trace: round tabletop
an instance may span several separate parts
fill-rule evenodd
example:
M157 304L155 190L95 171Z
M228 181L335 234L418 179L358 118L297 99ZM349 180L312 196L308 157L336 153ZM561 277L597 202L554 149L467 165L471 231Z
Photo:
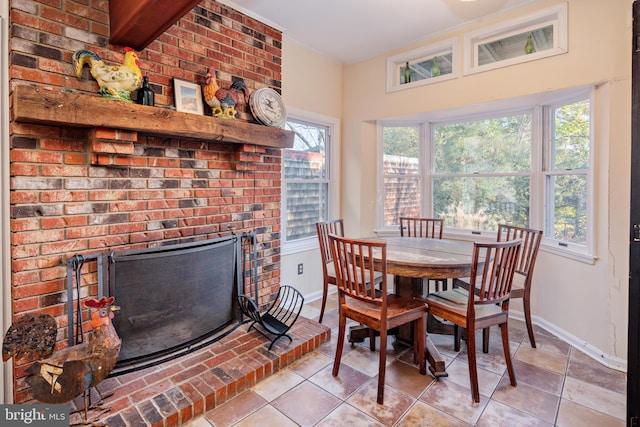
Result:
M394 237L378 237L371 240L387 242L387 273L399 276L414 278L442 279L468 277L471 271L473 248L473 242L440 239L392 236Z

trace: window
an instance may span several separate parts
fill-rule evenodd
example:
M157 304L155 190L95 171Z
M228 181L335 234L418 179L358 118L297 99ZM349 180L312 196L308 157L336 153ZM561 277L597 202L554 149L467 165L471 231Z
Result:
M332 138L338 121L326 117L298 111L290 113L284 128L295 133L293 148L283 150L282 193L282 211L283 253L287 244L289 251L311 248L317 244L315 222L326 220L334 216L335 212L332 208L335 204L332 198L335 191L333 187L337 180L332 165Z
M328 203L329 173L326 158L326 150L328 135L328 127L300 121L288 120L284 128L295 132L294 147L283 151L284 177L283 186L286 197L286 212L285 241L293 241L316 236L315 223L326 219L328 214Z
M500 223L543 229L545 234L544 245L558 249L562 253L574 253L579 258L591 255L592 249L592 144L592 103L589 89L576 90L487 104L486 113L467 116L464 111L440 112L424 121L407 123L389 122L380 124L381 167L379 192L385 207L379 211L378 232L397 232L401 215L419 215L445 218L446 233L454 233L461 236L496 231Z
M567 34L567 3L562 3L557 5L517 19L500 23L493 26L483 28L466 34L464 38L464 74L471 74L565 53L568 51Z
M498 224L503 222L526 227L529 223L530 188L531 184L531 113L519 113L478 120L433 125L433 148L432 152L433 166L432 180L433 184L433 212L436 217L444 218L447 225L454 228L482 230L497 230Z
M589 214L588 203L591 162L590 100L586 99L572 103L549 107L547 113L550 129L546 160L544 170L546 203L544 231L547 237L556 240L562 247L589 245Z
M554 28L552 25L545 26L522 32L519 31L512 35L505 36L501 38L483 43L478 43L478 65L481 66L496 62L533 54L553 48Z
M404 65L399 66L401 72L398 75L397 84L408 84L426 79L438 77L442 75L451 74L452 70L452 54L449 50L448 52L443 52L440 56L436 55L420 58L410 61L406 61Z
M383 148L384 216L384 226L399 226L399 216L418 216L421 210L420 193L422 178L419 160L419 135L420 127L416 126L408 127L384 127L383 132Z
M391 92L450 79L457 77L457 67L458 57L457 52L458 38L453 38L421 48L387 58L387 92Z

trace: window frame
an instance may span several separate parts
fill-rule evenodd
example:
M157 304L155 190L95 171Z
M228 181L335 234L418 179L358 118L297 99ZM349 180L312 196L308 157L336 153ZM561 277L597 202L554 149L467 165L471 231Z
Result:
M595 87L587 86L522 97L444 111L425 113L418 119L404 121L399 119L377 121L378 137L377 192L376 233L381 236L398 234L397 227L385 226L382 211L384 197L382 135L383 127L410 126L423 126L424 130L419 137L421 170L424 174L421 190L421 215L428 216L433 206L432 184L434 176L433 155L433 127L442 124L477 120L530 111L532 115L532 135L530 185L529 225L533 228L545 229L547 197L553 196L546 193L544 168L548 159L544 157L549 149L550 138L549 115L553 108L586 99L590 100L590 161L587 176L587 241L585 245L571 244L564 246L550 236L544 236L541 245L544 250L583 262L593 264L595 260L595 196L594 169L596 164L595 153L595 134L594 130L596 106L595 101ZM455 229L449 227L444 230L444 237L467 240L495 239L495 232L483 230Z
M328 211L329 219L338 217L339 213L339 172L340 166L339 162L340 142L340 120L336 118L315 113L291 107L288 107L288 120L300 121L321 127L326 127L328 135L326 147L326 158L328 174L326 181L328 181ZM281 255L286 255L316 249L318 248L318 241L316 235L292 241L286 241L287 212L286 181L284 174L284 164L281 171L281 204L282 208L281 215Z
M386 92L389 93L458 78L458 65L459 61L458 48L459 43L458 37L454 37L416 49L388 57L386 63ZM440 56L451 52L452 69L450 74L441 74L435 77L431 77L402 84L399 83L401 71L404 67L406 62L414 62L417 60L429 60L436 56Z
M428 195L430 204L433 199L433 181L437 178L455 177L466 178L492 178L515 177L529 177L530 185L533 189L534 174L533 163L535 147L533 134L534 118L534 114L530 106L515 108L503 111L485 112L459 117L443 121L435 121L429 123L429 129L428 152L433 153L435 141L435 127L442 125L464 122L472 122L493 119L503 117L507 115L514 115L531 114L532 137L530 170L525 172L521 171L501 172L478 172L456 173L436 173L433 155L429 155L429 166L428 164L429 175L427 178L430 186ZM485 230L458 228L448 227L449 233L460 236L465 236L470 234L475 236L482 235L486 235L492 232ZM529 206L530 208L532 196L530 193ZM529 222L531 223L531 208L530 210ZM434 209L431 205L430 210Z
M469 75L553 56L568 53L568 34L567 3L565 2L516 19L506 21L465 34L463 40L464 50L463 67L463 75ZM553 26L553 46L549 49L539 51L510 58L480 65L478 50L481 45L518 34L534 31L549 26Z
M586 184L587 240L585 244L572 243L556 239L546 233L543 234L542 245L552 252L563 254L569 254L573 258L580 259L583 254L593 254L595 243L594 233L595 223L594 195L595 187L594 177L595 159L594 128L595 98L595 91L593 90L588 93L584 92L549 103L542 108L542 113L546 131L543 137L543 153L539 184L544 198L544 205L539 208L544 209L540 214L542 219L541 225L543 230L547 230L547 222L549 218L547 214L550 202L556 193L548 194L546 182L547 177L575 174L586 175ZM584 100L589 100L590 107L589 142L589 166L587 170L581 169L579 173L575 170L555 170L551 168L551 157L553 110L558 107L578 102Z
M424 192L425 184L425 177L428 176L426 172L427 164L425 160L426 150L425 145L419 142L424 140L424 136L428 130L428 124L420 122L386 122L385 125L390 127L389 123L395 124L395 127L410 127L417 128L418 138L418 155L419 173L415 176L419 182L419 186ZM382 189L378 197L378 202L377 206L383 206L377 230L385 229L389 232L389 228L384 226L384 203L386 198L385 187L385 177L387 176L384 171L384 167L380 167L381 170L377 177L377 187ZM379 122L378 127L378 136L377 153L378 165L383 165L384 151L384 138L382 128ZM426 212L428 208L425 201L425 197L422 196L419 204L420 212Z

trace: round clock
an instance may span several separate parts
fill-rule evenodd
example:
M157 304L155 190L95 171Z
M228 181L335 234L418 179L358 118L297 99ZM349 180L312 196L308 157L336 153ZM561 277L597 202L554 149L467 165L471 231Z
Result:
M280 96L276 91L270 88L260 88L253 92L249 99L250 108L253 114L259 122L265 125L275 127L283 127L287 118L287 114L285 105Z

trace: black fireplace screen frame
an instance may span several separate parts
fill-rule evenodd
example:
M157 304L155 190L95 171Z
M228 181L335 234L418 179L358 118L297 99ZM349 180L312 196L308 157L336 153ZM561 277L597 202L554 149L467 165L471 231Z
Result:
M122 306L123 302L119 297L118 280L122 274L138 274L149 273L151 277L146 279L141 275L141 280L153 280L154 276L161 275L163 279L179 277L193 267L190 262L196 259L197 268L205 269L214 268L205 274L216 276L215 267L224 269L224 280L232 277L232 283L213 285L229 287L230 293L225 294L223 303L228 304L228 312L212 314L211 320L219 323L198 333L197 328L201 325L185 324L176 334L185 333L184 341L166 348L160 343L157 351L142 355L127 356L126 336L123 340L123 350L111 376L115 376L163 363L189 353L217 341L230 333L243 324L243 317L237 303L237 296L245 293L245 278L249 284L251 297L257 298L256 244L257 240L254 232L233 235L201 241L150 248L115 251L109 253L89 255L86 259L95 259L100 270L107 259L106 272L97 274L99 298L103 296L114 296L116 305ZM83 336L78 337L77 325L74 321L74 279L78 281L83 262L77 262L85 258L81 255L74 255L68 262L69 321L68 329L70 346L81 342ZM123 309L114 317L114 325L120 336L128 323L139 323L143 329L148 318L144 316L135 316ZM163 308L151 311L150 317L156 316L188 315L189 304L168 303L165 295ZM208 256L221 248L229 249L223 254L232 258L232 265L222 265L224 261L216 260ZM143 271L125 270L123 266L130 262L141 262ZM143 296L150 299L163 297L159 293ZM177 282L172 298L176 296L180 290ZM195 336L188 336L193 326L196 330ZM216 266L210 267L211 262L219 262ZM79 294L76 283L76 299ZM217 281L219 277L214 277L212 281ZM207 286L201 283L195 286ZM165 262L172 258L172 263Z

